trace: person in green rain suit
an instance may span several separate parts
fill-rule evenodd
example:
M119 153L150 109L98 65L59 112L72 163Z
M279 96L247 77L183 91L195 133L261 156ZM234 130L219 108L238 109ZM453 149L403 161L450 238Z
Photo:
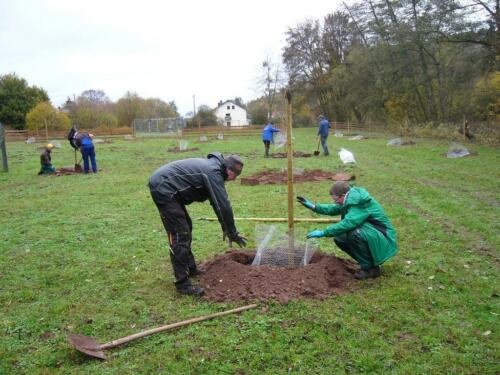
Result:
M350 187L348 183L340 181L334 183L329 193L336 204L314 204L305 198L298 196L297 201L307 208L319 214L335 216L341 214L341 221L331 225L323 230L315 230L307 234L307 238L333 237L337 246L357 261L362 269L354 275L358 280L380 277L380 265L392 257L397 253L396 232L381 206L363 187Z

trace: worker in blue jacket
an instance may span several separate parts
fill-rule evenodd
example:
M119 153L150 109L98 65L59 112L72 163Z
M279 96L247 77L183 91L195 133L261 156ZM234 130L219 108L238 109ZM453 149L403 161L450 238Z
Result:
M329 134L330 124L328 120L322 115L320 115L319 118L319 123L317 135L320 137L323 150L324 156L328 156L329 152L327 143L327 139Z
M90 168L91 164L93 174L98 172L95 154L95 150L93 142L94 135L89 133L83 132L74 132L70 138L69 141L71 145L75 150L79 149L81 153L84 164L84 173L88 175Z
M273 142L274 144L274 133L279 132L280 132L280 129L275 128L273 122L269 122L264 128L262 134L262 138L265 148L265 157L268 158L269 156L270 143Z

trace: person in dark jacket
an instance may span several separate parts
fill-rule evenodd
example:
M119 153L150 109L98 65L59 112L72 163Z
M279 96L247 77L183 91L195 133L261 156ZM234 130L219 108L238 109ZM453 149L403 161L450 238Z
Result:
M274 128L274 126L273 122L271 122L265 126L262 133L262 138L265 148L265 157L268 158L269 156L270 143L273 142L274 135L275 134L273 133L280 132L280 129Z
M52 174L56 173L56 168L52 165L51 160L51 152L54 146L50 143L46 145L46 146L40 157L41 168L38 174L38 175L47 174Z
M380 274L380 265L392 257L397 253L396 232L381 206L365 189L358 187L350 187L348 183L340 181L334 183L330 191L331 196L336 204L315 204L302 197L296 197L299 203L316 213L327 215L341 215L341 221L331 225L323 230L316 230L309 233L306 238L333 237L337 246L357 261L362 270L354 275L356 279L377 278Z
M330 124L328 120L322 115L320 115L319 118L319 123L317 135L318 136L320 137L324 155L327 156L329 155L329 151L327 143L327 141L329 134Z
M92 141L93 135L85 132L75 132L73 136L69 140L72 147L76 149L80 149L84 165L84 173L88 174L90 168L89 164L91 164L93 173L97 173L97 165L95 155L95 150L94 145Z
M200 158L191 158L172 162L162 166L152 174L148 183L152 198L158 209L165 229L168 235L171 262L173 267L176 288L181 294L201 296L205 292L201 287L192 284L191 278L199 274L191 248L192 236L192 222L185 206L195 202L209 201L220 223L223 233L223 238L227 237L242 247L246 245L247 239L238 232L235 226L232 208L224 185L225 181L234 181L241 172L243 167L243 161L236 155L230 155L225 159L221 153L213 152L208 155L206 159Z

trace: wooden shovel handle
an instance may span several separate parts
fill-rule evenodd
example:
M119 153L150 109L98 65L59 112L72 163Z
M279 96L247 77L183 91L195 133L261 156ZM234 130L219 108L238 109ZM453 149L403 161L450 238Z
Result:
M168 330L198 322L211 319L222 316L243 311L247 310L252 309L258 306L256 303L249 305L208 315L195 318L167 325L144 331L121 338L117 339L101 345L101 350L112 348L116 347L120 345L134 340L140 338Z

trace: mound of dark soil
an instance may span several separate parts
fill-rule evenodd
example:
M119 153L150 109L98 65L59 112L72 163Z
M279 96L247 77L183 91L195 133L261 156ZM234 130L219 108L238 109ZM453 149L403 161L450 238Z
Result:
M67 175L78 174L83 173L83 169L81 166L77 165L75 166L62 167L56 170L59 175Z
M192 148L188 148L181 150L177 147L172 147L174 148L168 148L168 152L181 153L183 152L196 151L200 149L197 147Z
M294 157L311 157L312 155L312 153L308 153L299 151L294 151L293 154ZM270 156L270 157L275 158L287 158L287 153L272 153Z
M261 301L274 300L280 303L286 303L291 299L311 298L322 299L332 295L341 295L355 291L356 284L352 274L358 269L351 261L319 252L315 253L311 260L310 264L304 267L290 268L269 265L251 266L252 261L255 256L255 252L249 252L233 249L210 260L200 265L200 270L204 272L200 279L200 285L206 290L203 299L212 301L223 302L246 300L257 300Z
M300 173L294 173L294 183L320 181L347 181L356 179L354 175L347 173L334 173L321 170L305 170ZM241 178L241 185L247 185L276 184L287 184L287 171L269 170L267 171L262 171L252 175Z

